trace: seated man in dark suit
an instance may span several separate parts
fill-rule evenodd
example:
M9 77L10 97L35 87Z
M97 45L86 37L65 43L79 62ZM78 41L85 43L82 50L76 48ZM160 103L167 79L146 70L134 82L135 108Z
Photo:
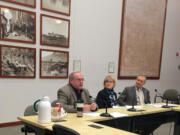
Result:
M146 76L137 76L135 85L134 86L126 87L123 91L121 95L120 95L118 99L118 103L121 105L133 105L131 104L138 105L142 105L150 103L150 97L149 90L143 87L146 82ZM151 121L147 120L150 118L146 118L138 117L140 118L136 119L135 130L137 130L137 134L138 133L142 135L150 135L148 134L153 133L154 130L160 126L160 123L154 122L155 121Z
M74 72L69 75L69 84L66 85L58 90L57 95L58 98L57 103L58 101L67 112L76 112L76 104L77 100L82 99L84 103L83 111L86 112L91 111L95 111L97 109L97 105L91 100L90 95L87 89L83 88L83 83L84 79L82 74L79 72Z
M143 87L146 81L146 77L144 76L137 76L136 80L136 84L134 86L126 87L123 91L118 100L119 100L119 104L122 105L133 105L131 104L137 105L141 105L145 104L150 103L150 99L149 90L147 90L147 89Z

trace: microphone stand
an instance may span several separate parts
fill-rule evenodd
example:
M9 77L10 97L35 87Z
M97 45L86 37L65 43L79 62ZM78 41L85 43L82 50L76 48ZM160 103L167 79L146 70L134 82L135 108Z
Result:
M166 105L163 105L162 108L168 108L172 107L168 105L168 98L166 101Z
M155 89L156 94L154 98L154 103L156 103L157 93L157 89Z
M107 100L106 102L106 109L105 107L106 111L105 109L106 112L105 113L101 113L100 116L105 117L110 117L112 116L108 113Z
M134 99L133 97L132 104L132 108L127 109L127 111L137 112L136 111L136 109L134 107Z
M156 98L159 97L163 100L163 98L161 93L159 93L157 89L153 90L156 92L154 99L154 103L156 103Z
M180 95L178 95L178 101L177 101L179 105L180 103Z

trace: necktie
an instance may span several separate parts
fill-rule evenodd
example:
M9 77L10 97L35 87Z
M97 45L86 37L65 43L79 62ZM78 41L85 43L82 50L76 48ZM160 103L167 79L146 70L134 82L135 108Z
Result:
M144 103L143 99L142 90L140 88L138 93L139 93L138 97L139 95L140 105L141 105L145 104Z

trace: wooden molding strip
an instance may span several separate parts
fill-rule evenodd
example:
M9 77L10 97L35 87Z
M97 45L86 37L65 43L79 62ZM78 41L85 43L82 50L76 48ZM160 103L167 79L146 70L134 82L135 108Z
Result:
M5 127L13 126L22 125L22 122L20 121L16 121L14 122L2 123L0 123L0 128Z

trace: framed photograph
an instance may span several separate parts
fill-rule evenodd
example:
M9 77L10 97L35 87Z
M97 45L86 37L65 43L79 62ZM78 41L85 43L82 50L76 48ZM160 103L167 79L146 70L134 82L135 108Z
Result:
M67 48L69 47L70 31L70 22L69 20L55 17L42 14L41 15L41 24L40 37L40 41L41 45L46 45L50 46L63 47Z
M1 1L9 2L21 5L30 7L35 8L36 6L36 0L3 0Z
M0 69L0 77L5 78L35 78L36 72L35 68L36 66L36 49L34 48L29 48L13 46L4 45L0 45L0 62L1 60Z
M118 79L134 79L138 75L144 75L148 77L146 78L153 79L160 79L161 62L163 43L165 23L166 18L167 0L137 0L139 1L131 0L123 0L122 17L121 30L120 45L119 58Z
M0 40L12 41L28 43L35 44L36 40L36 16L35 12L25 11L26 10L17 9L0 5L0 11L1 15L0 22Z
M70 10L71 4L71 0L41 0L41 9L44 10L57 13L65 15L70 16Z
M40 78L68 78L69 62L69 52L64 51L50 50L45 49L41 49L40 52Z

